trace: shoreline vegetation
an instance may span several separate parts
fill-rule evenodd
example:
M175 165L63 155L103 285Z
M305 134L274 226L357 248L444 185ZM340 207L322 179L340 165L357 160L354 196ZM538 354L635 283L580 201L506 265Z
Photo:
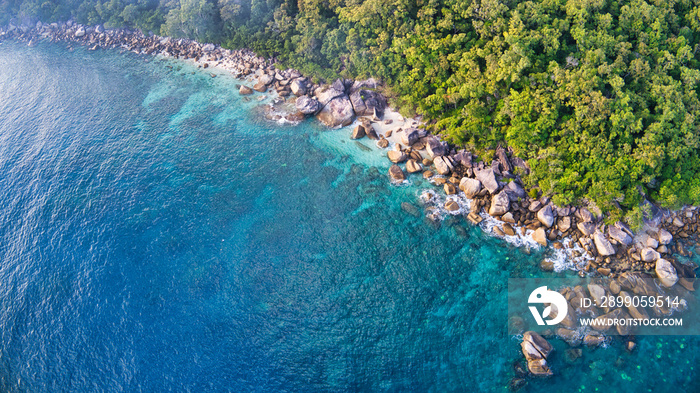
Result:
M280 70L273 59L264 59L247 50L229 50L213 44L203 44L187 39L176 39L123 29L105 29L101 26L88 26L67 22L45 24L38 21L33 27L10 25L0 28L0 40L13 39L33 44L40 40L74 42L93 50L100 48L121 48L140 54L154 55L195 61L202 68L220 68L243 80L238 91L243 96L272 91L280 97L275 100L295 109L287 113L268 114L271 119L298 122L312 115L328 127L343 127L356 124L350 137L354 139L367 138L374 141L392 163L387 176L399 184L411 176L421 176L443 190L448 199L438 207L431 203L437 192L427 191L422 194L427 219L439 220L436 210L460 215L477 226L485 218L493 221L492 233L501 238L514 236L531 239L542 246L566 250L580 276L598 277L600 285L586 288L592 297L598 298L605 294L672 294L688 299L695 289L695 266L680 259L700 252L698 237L700 210L691 205L674 211L661 210L646 202L655 211L652 219L636 232L620 221L609 223L605 214L598 209L572 205L558 206L551 198L542 196L523 179L531 169L531 162L518 158L512 150L498 145L490 162L431 133L419 117L406 119L390 108L380 83L373 79L361 80L338 79L331 84L318 84L295 69ZM545 361L552 347L544 338L532 332L525 332L522 348L532 375L546 376L552 373ZM569 318L566 325L561 325L544 337L559 337L574 347L583 344L592 347L606 343L606 333L594 329L574 330L575 324ZM636 315L664 317L683 310L657 307L639 311L590 309L578 310L573 301L587 295L585 288L562 289L577 312L605 318L614 312ZM513 334L524 334L524 321L511 317L508 330ZM630 351L634 346L632 332L618 328L617 334L624 336ZM515 389L523 385L525 374L518 372L511 384ZM468 212L452 197L460 195L470 200ZM420 215L416 206L406 202L402 206L408 214ZM543 271L554 271L554 264L545 258L540 265ZM640 284L652 279L660 283L656 288Z

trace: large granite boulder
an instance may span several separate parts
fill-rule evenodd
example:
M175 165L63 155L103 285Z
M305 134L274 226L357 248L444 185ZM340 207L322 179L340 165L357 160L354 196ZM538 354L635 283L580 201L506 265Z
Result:
M454 168L454 163L449 156L437 156L433 161L435 165L437 172L442 175L448 175Z
M379 118L383 117L384 111L387 105L385 98L380 94L374 91L362 89L350 93L350 100L357 115L360 116L372 116L376 114Z
M664 245L667 245L671 243L673 239L673 235L665 229L661 229L658 233L658 242Z
M670 288L678 282L678 276L676 270L670 262L665 259L657 259L656 264L655 271L660 282L664 286Z
M540 227L541 228L538 228L532 233L532 237L534 241L541 245L546 247L548 243L547 236L545 231L544 228Z
M610 256L615 254L615 250L612 245L608 240L603 233L599 232L594 232L593 238L595 245L599 255L604 256Z
M391 150L387 152L387 156L391 162L396 163L400 163L406 161L407 157L405 153L401 151L397 150Z
M426 150L431 159L433 159L438 156L443 156L447 154L447 148L446 143L442 142L438 138L433 136L426 141Z
M242 95L249 95L253 93L253 91L251 88L244 85L241 85L239 89L239 94Z
M518 199L525 199L527 196L527 194L523 188L515 181L510 181L505 187L511 201L512 202L518 201Z
M390 177L394 180L398 181L402 181L406 179L405 173L403 171L398 165L395 164L390 167L389 172Z
M481 183L479 180L465 177L460 180L459 188L465 193L466 197L471 199L475 197L481 190Z
M298 97L306 94L307 92L306 82L302 79L296 79L291 82L290 87L292 94L293 94Z
M547 364L546 359L554 348L543 337L536 333L531 331L523 333L523 340L521 343L521 350L527 361L529 371L536 376L551 376L553 374Z
M351 103L349 99L346 95L342 95L333 99L324 106L322 110L318 113L317 118L328 127L346 126L352 123L355 117L355 114Z
M332 86L328 86L324 88L316 89L315 96L318 101L322 106L326 106L332 100L338 97L344 96L347 98L343 90L337 90ZM352 109L352 105L350 101L348 97L348 104L349 102Z
M497 180L492 168L488 168L483 170L477 171L475 172L476 177L489 192L489 193L493 195L500 189L500 185Z
M297 110L306 115L316 114L321 108L321 104L314 98L307 96L302 96L297 98L295 103Z
M660 254L655 250L654 249L649 247L644 247L640 252L640 256L643 262L653 262L660 258Z
M401 143L407 146L411 146L416 143L419 139L419 133L417 129L413 128L409 128L398 133L399 138Z
M633 241L632 237L625 231L618 227L613 225L608 228L608 231L610 238L614 239L621 244L626 245L624 246L629 246Z
M509 209L510 205L510 201L505 191L501 191L492 198L491 205L488 213L492 216L501 216L506 213Z
M512 166L510 161L507 156L505 149L503 147L499 146L496 150L496 156L498 160L503 171L512 172Z
M548 228L549 228L553 225L554 221L554 217L552 209L550 205L548 205L541 209L537 212L537 218L539 221L541 223Z

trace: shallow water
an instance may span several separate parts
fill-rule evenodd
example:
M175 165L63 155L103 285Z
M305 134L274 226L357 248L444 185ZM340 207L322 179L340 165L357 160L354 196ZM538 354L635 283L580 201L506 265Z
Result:
M437 227L400 209L402 201L419 205L417 194L428 185L416 178L404 186L392 186L385 175L388 164L380 153L369 152L348 140L349 130L326 131L311 120L292 127L263 121L255 99L247 101L238 96L235 79L221 75L215 78L185 63L106 51L67 50L65 45L3 42L0 51L0 390L11 392L74 391L133 391L332 392L347 391L432 392L463 391L504 392L520 354L518 340L507 335L506 278L538 276L542 250L528 255L455 217L448 217ZM565 360L565 344L556 340L552 366L557 376L547 380L530 380L522 392L684 392L700 391L696 370L698 340L691 337L638 337L638 349L628 355L619 341L605 349L583 350L583 357L570 365Z

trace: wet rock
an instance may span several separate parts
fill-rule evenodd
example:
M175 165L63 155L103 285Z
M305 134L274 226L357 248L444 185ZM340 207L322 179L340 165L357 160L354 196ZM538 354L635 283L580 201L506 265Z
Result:
M383 149L387 148L389 146L389 142L387 139L383 138L377 142L377 146Z
M672 264L668 260L664 259L658 259L656 262L655 271L660 283L664 286L670 288L678 282L678 276L676 270Z
M366 134L369 139L374 140L378 140L380 139L376 131L372 125L370 125L372 124L368 122L364 124Z
M453 195L457 193L457 189L454 185L453 183L447 182L443 185L444 192L445 190L446 195Z
M253 93L253 90L247 86L241 85L239 89L239 94L242 95L249 95Z
M509 209L510 205L510 201L505 191L501 191L501 192L495 195L492 199L491 205L488 213L492 216L500 216L506 213Z
M538 211L537 214L537 218L540 222L541 223L548 228L552 226L554 222L554 218L551 206L549 205L548 205Z
M553 348L542 336L534 332L529 331L524 333L521 348L522 352L526 358L528 364L528 368L533 375L538 376L551 376L553 374L547 364L546 360Z
M642 307L635 306L635 302L632 297L628 292L624 291L620 291L619 294L623 301L623 303L626 307L629 313L633 318L642 320L650 318L646 310Z
M406 161L407 157L406 154L401 151L393 150L387 151L387 155L390 161L394 163L400 163Z
M512 213L510 212L508 212L501 216L501 221L512 224L516 223Z
M350 101L347 96L343 95L344 96L337 97L333 99L321 109L317 116L320 121L329 127L346 126L352 123L355 116L355 114Z
M554 270L554 263L552 260L548 259L543 259L540 264L540 269L543 271L549 272L553 272Z
M615 250L611 244L605 236L605 235L600 232L596 232L593 236L593 238L598 254L604 257L606 256L610 256L615 254Z
M589 334L584 337L583 341L586 346L591 347L597 347L601 345L605 342L605 338L603 336L599 335L598 335Z
M354 129L352 135L351 134L351 139L360 139L364 137L366 135L364 126L362 125L357 125Z
M600 316L594 319L598 322L591 323L591 327L595 330L601 332L608 331L614 324L613 320L618 319L623 319L630 316L623 310L619 308Z
M297 97L295 105L298 111L306 115L313 114L317 112L321 109L321 105L316 99L306 96L302 96L298 98Z
M481 183L479 180L466 177L463 177L460 182L459 187L465 194L467 198L473 199L481 190Z
M433 177L434 175L435 174L431 171L428 170L423 172L423 178L428 179Z
M581 343L581 338L579 334L574 330L569 329L565 328L557 328L556 333L557 337L568 343L570 346L575 347L579 346Z
M506 235L511 236L515 236L516 234L516 232L512 225L511 225L508 223L504 223L503 226L503 231Z
M495 175L492 168L487 168L487 169L476 171L475 175L477 179L481 182L482 186L488 190L490 194L494 194L500 190L500 185L496 179Z
M544 228L540 227L541 228L537 228L532 234L532 237L534 241L535 241L539 244L546 247L548 243L547 236L545 231Z
M264 84L260 82L257 82L253 87L253 89L259 92L263 93L267 91L267 85Z
M456 211L460 209L460 207L458 203L452 200L448 200L445 204L445 209L451 212L452 212Z
M440 156L434 157L434 162L437 172L442 175L447 175L454 169L454 165L450 157Z
M422 167L420 163L413 159L409 159L406 164L406 169L408 173L414 173L422 171Z
M398 181L402 181L406 179L406 177L403 171L398 165L394 164L389 169L389 174L391 178Z

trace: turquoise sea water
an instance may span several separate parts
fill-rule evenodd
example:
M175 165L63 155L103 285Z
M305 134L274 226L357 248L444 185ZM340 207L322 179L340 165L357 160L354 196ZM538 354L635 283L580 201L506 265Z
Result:
M507 278L539 275L540 251L527 255L459 219L448 218L438 227L402 211L401 202L418 203L417 193L424 187L417 178L411 185L392 186L386 177L387 160L348 141L349 130L326 131L311 120L294 127L263 121L256 99L245 101L236 93L235 80L222 74L215 78L184 63L109 51L68 50L65 45L3 42L0 51L0 392L188 391L199 392L504 392L520 354L519 339L507 336ZM697 339L690 337L640 337L634 353L625 352L620 341L596 350L584 348L582 358L568 363L565 344L556 339L551 364L556 376L545 380L530 379L521 392L699 392Z

